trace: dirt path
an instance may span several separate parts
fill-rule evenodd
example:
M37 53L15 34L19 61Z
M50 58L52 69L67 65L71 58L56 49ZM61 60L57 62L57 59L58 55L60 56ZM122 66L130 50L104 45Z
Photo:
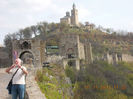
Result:
M11 97L8 93L7 89L6 88L10 79L11 79L11 75L10 75L6 73L5 74L5 69L0 69L0 99L11 99Z

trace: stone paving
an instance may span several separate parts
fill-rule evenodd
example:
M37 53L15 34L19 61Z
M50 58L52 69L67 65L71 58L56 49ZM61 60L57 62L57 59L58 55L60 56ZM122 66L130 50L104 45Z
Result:
M41 93L43 92L40 91L40 89L37 84L35 80L34 75L33 76L31 71L29 71L29 74L26 79L27 79L26 82L26 88L29 98L30 99L46 99L45 95ZM7 89L6 88L8 83L11 78L11 75L10 75L6 73L5 72L5 68L1 69L0 70L0 99L11 99L11 97L8 93Z

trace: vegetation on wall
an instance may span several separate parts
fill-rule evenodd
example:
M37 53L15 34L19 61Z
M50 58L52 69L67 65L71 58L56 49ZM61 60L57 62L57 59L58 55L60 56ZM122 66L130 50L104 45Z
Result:
M71 87L71 83L69 83L68 84L69 80L67 80L65 73L63 69L63 68L58 65L52 64L54 65L50 65L53 67L47 68L46 67L41 70L38 70L36 75L36 79L40 88L43 93L45 93L46 98L49 99L72 99L71 96L72 98Z

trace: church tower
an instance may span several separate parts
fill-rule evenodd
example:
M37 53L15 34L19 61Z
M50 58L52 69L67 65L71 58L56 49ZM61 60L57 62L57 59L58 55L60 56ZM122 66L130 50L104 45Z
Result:
M78 10L76 8L75 4L73 4L73 9L71 11L71 25L75 26L79 26L78 17Z

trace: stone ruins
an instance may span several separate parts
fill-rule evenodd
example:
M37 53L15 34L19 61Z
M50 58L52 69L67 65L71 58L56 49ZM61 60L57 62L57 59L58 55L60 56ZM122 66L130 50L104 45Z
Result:
M61 37L59 47L59 54L58 56L62 58L58 59L60 60L64 67L64 69L66 65L75 66L75 67L78 71L80 69L80 65L84 60L87 63L89 63L93 61L92 57L92 53L91 44L89 43L81 43L80 40L79 35L73 34L62 34ZM14 40L12 43L13 50L11 51L16 51L18 52L18 56L23 60L24 64L31 64L35 67L41 67L45 61L46 63L48 59L48 58L52 56L50 56L46 57L46 49L45 42L47 41L35 40L30 40L26 39L24 40ZM53 60L59 60L56 58L58 57L53 57L50 62Z

